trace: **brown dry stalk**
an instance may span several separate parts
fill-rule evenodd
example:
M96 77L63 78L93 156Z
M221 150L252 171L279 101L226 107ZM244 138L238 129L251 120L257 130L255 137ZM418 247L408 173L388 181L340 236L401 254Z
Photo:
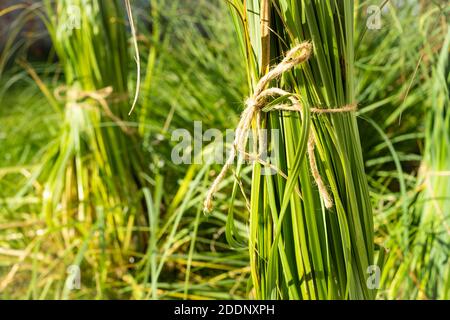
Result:
M263 0L261 3L261 10L260 14L261 20L260 25L261 23L261 39L262 49L261 70L261 74L265 74L268 70L270 65L270 27L269 29L270 23L270 0Z

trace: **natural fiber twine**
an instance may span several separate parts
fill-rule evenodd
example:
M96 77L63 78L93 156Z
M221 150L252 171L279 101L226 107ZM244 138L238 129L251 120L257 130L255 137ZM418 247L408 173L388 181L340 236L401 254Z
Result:
M261 78L256 87L253 95L246 102L246 107L242 113L236 131L236 136L229 157L208 191L204 203L204 210L209 213L213 207L213 198L218 189L219 185L225 177L228 170L232 165L238 153L246 156L245 147L247 143L247 133L251 126L253 119L256 118L257 122L257 128L260 128L260 112L267 104L267 98L276 96L285 97L290 101L291 105L283 104L275 105L270 109L285 111L291 111L298 112L302 115L302 105L298 98L294 95L279 88L271 88L265 89L271 81L277 78L294 67L307 61L311 55L312 51L312 44L308 42L304 42L290 50L282 61ZM332 199L319 173L314 152L315 144L314 134L310 132L307 149L310 169L326 208L330 209L333 205ZM357 104L350 104L335 108L310 108L310 113L323 114L330 114L352 112L357 110ZM252 156L257 162L265 163L257 156ZM262 147L261 141L258 148Z
M132 134L133 130L127 126L125 122L113 113L109 107L107 100L111 95L113 91L112 87L107 87L94 91L88 91L79 89L75 87L69 87L64 85L56 88L54 92L55 98L59 101L65 102L69 105L78 106L82 106L86 105L82 101L85 99L90 99L94 100L98 102L102 108L106 116L116 123L124 132L128 134Z

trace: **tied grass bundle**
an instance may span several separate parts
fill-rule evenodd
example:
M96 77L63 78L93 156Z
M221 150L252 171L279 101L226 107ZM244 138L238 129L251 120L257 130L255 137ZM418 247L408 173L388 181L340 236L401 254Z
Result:
M90 1L66 0L57 2L55 9L51 0L46 2L46 8L49 18L47 25L56 51L63 67L66 84L55 91L57 97L64 101L64 123L60 140L50 147L45 163L50 165L42 171L47 178L44 194L44 210L49 223L58 218L53 215L57 204L63 201L62 205L67 213L75 209L79 220L94 220L92 214L97 203L106 204L112 208L119 205L125 200L129 200L137 189L136 178L133 174L133 169L139 168L138 156L130 157L134 141L133 132L121 119L126 115L129 108L127 83L128 79L128 59L125 13L119 1ZM69 26L70 19L78 19L79 25ZM70 206L76 204L77 208Z
M141 184L138 176L142 169L137 138L132 129L122 120L130 108L128 97L129 60L125 9L121 1L67 0L55 2L49 0L44 3L48 19L46 23L65 75L65 85L54 92L63 107L61 114L63 121L60 134L45 152L37 174L38 180L43 182L44 187L42 199L43 213L50 230L59 231L54 236L70 247L79 248L73 264L89 263L92 269L82 268L84 273L93 270L92 278L96 283L98 297L102 296L110 265L117 265L116 273L119 277L126 270L127 252L137 244L132 231L136 224L147 223L138 214L140 206L136 196ZM79 247L79 236L85 239Z
M251 188L249 249L252 281L255 297L259 299L371 299L375 297L375 290L367 285L368 269L374 262L373 225L371 207L365 173L355 112L311 113L312 108L335 109L355 104L354 84L353 1L329 1L307 0L300 1L230 0L230 6L246 60L249 86L254 89L272 65L276 65L287 51L305 41L310 41L315 49L308 61L283 74L280 80L274 80L271 86L294 94L303 104L303 112L273 111L260 113L261 121L254 120L253 130L257 131L259 127L280 132L279 143L268 133L267 151L271 154L270 165L287 175L262 175L263 165L258 161L254 162ZM314 138L314 152L318 171L332 199L333 205L327 209L313 175L307 153L308 138L311 133ZM236 245L241 243L233 230L231 209L227 233L229 239ZM272 105L289 103L288 99L281 97L267 103ZM233 200L238 187L236 183L233 194Z

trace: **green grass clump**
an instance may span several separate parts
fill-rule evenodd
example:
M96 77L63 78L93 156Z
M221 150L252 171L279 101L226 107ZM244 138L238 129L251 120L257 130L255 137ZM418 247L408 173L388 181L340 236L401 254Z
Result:
M273 86L282 88L297 95L305 106L302 117L297 113L282 111L262 114L263 128L281 130L281 140L278 147L274 141L269 141L268 148L276 155L270 163L288 175L287 180L279 175L261 175L262 165L254 162L250 204L250 228L249 245L254 296L259 299L370 299L375 297L375 292L366 285L368 267L374 264L373 226L371 206L363 162L355 113L323 114L309 114L310 107L338 108L355 102L354 57L354 14L353 1L304 1L294 2L280 1L230 1L232 10L247 62L250 88L254 87L270 65L275 65L287 50L304 41L311 41L315 51L309 60L291 72L284 74ZM315 149L319 172L335 204L327 210L312 176L307 154L308 137L311 132L316 140ZM270 21L265 29L262 21Z
M392 252L392 258L388 260L383 279L387 292L388 298L417 299L448 299L450 294L450 272L449 255L450 231L449 227L450 219L450 137L449 86L449 72L448 54L450 39L450 33L447 27L447 35L442 46L440 54L432 57L436 60L432 70L430 78L426 83L429 100L425 103L426 109L425 135L423 157L417 179L418 184L415 190L416 198L408 212L407 220L399 219L397 223L392 225L388 244ZM402 241L406 231L407 241Z
M63 255L57 264L49 265L42 261L36 261L35 267L41 263L47 266L47 272L53 272L54 277L45 277L40 286L49 289L54 282L52 293L65 299L71 294L82 294L83 291L71 292L64 284L67 277L66 270L69 265L79 265L83 271L82 277L95 288L97 299L105 296L111 278L120 279L127 271L127 265L131 252L142 250L144 246L143 238L133 232L133 228L146 225L146 218L142 213L138 192L143 182L140 176L143 167L136 134L121 118L126 115L130 107L128 94L129 60L126 14L121 1L88 1L68 0L55 2L45 0L45 12L43 16L64 74L64 85L58 83L59 99L52 94L50 90L29 65L23 64L37 82L60 119L59 133L39 154L38 164L34 167L27 182L16 194L16 199L37 192L42 211L38 218L46 224L47 228L41 231L42 235L29 244L29 250L47 250L48 254ZM79 25L68 25L72 14L79 14ZM97 97L103 90L109 93L103 97ZM70 12L70 8L78 8L78 12ZM7 280L1 286L6 286Z
M377 30L359 29L357 48L358 94L361 107L358 113L368 176L375 219L376 243L385 248L389 255L382 274L379 298L396 299L435 299L445 297L445 281L437 280L445 278L445 266L448 256L446 232L441 228L440 223L446 223L446 216L432 216L432 224L425 222L423 207L437 203L431 199L442 198L443 203L433 207L445 210L445 193L439 186L442 178L438 178L436 187L430 183L434 178L425 180L426 170L421 169L426 165L424 159L435 153L429 149L433 146L445 145L448 138L441 126L435 129L441 133L430 138L431 122L422 121L430 118L430 114L442 115L440 104L445 104L445 98L436 104L437 70L442 69L438 56L443 48L448 27L446 20L448 9L439 2L422 3L420 6L412 2L406 3L386 2L382 17L382 28ZM357 12L359 19L365 22L365 8L366 2L362 2ZM444 87L446 79L441 77L440 81ZM434 191L440 195L433 198ZM425 192L431 193L426 197Z

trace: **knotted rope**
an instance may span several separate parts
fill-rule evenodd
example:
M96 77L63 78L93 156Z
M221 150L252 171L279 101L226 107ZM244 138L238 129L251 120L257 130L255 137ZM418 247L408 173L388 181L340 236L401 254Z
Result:
M114 121L124 132L128 134L132 134L133 130L127 126L125 122L114 114L109 107L107 100L113 92L113 88L111 86L107 87L94 91L87 91L76 88L77 87L60 86L54 90L54 95L57 100L60 101L66 102L70 105L80 106L84 103L80 102L85 99L89 98L98 102L102 108L107 117Z
M285 97L290 101L291 105L283 104L275 105L271 109L286 111L292 111L299 112L302 116L302 105L298 98L292 94L279 88L271 88L265 89L269 83L294 67L307 61L311 55L312 51L312 44L308 42L304 42L291 49L282 61L261 78L256 87L254 93L245 103L246 107L242 113L236 129L236 134L230 154L224 165L208 191L204 203L204 211L211 212L213 205L213 198L218 189L219 185L225 177L228 170L232 165L238 152L246 156L245 148L247 141L247 133L251 126L253 120L256 116L258 130L260 125L260 113L267 103L267 98L276 96ZM313 133L310 132L307 151L312 174L325 205L329 210L333 205L333 201L319 173L314 152L315 140ZM310 112L319 114L330 113L340 113L357 111L357 104L350 104L337 108L331 108L327 109L319 108L310 108ZM258 143L261 149L263 143ZM259 161L257 156L255 157Z

